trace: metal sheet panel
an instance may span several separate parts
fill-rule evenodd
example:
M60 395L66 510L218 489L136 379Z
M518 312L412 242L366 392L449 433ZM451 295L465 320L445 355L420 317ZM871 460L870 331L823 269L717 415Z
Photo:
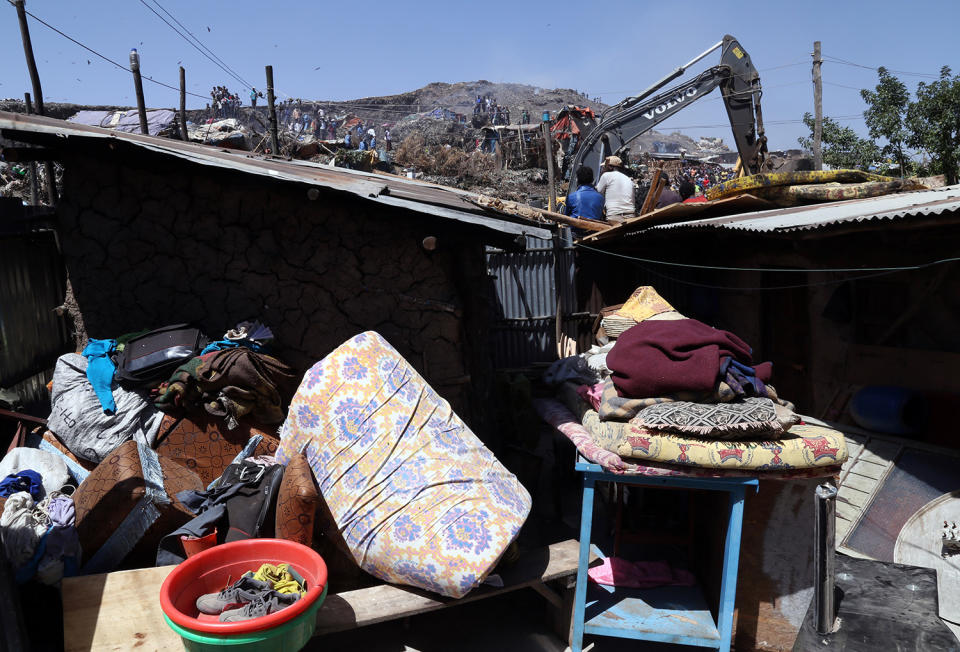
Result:
M8 388L32 377L40 371L52 368L58 356L73 347L65 318L57 315L54 309L63 303L65 289L63 264L52 233L45 232L4 237L0 238L0 386Z
M844 223L880 220L893 220L920 217L936 216L960 211L960 185L937 189L897 194L874 198L752 212L737 215L655 226L647 230L714 229L729 229L759 232L786 232L817 229Z

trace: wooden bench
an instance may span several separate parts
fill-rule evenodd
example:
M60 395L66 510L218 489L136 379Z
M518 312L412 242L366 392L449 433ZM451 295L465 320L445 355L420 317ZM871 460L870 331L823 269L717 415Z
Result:
M451 599L415 589L383 584L367 588L329 595L318 612L316 636L411 616L491 597L522 588L532 588L545 597L554 608L554 625L563 640L568 639L573 587L577 571L578 543L575 539L523 553L516 562L497 572L504 583L502 587L485 584L461 599ZM180 638L165 623L159 603L160 585L175 566L167 566L63 579L62 589L64 616L64 652L136 649L140 651L181 649ZM558 585L559 591L549 587L548 583Z

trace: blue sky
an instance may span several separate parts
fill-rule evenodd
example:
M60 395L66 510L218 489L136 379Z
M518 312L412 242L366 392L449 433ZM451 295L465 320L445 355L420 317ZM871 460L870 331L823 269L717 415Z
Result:
M811 56L813 40L822 40L823 55L870 67L883 65L904 72L936 75L944 64L960 71L960 55L955 43L957 2L863 2L848 0L793 2L626 2L447 2L281 3L241 0L230 2L158 0L161 5L249 84L264 88L264 64L273 64L278 95L338 101L407 91L435 81L454 82L481 79L583 90L609 103L642 89L730 33L738 38L760 71L764 88L763 113L771 148L790 148L807 130L799 121L804 111L812 111ZM170 20L152 0L115 1L27 0L27 10L103 54L125 65L131 46L141 51L143 73L177 87L177 65L186 67L188 91L204 96L215 83L239 90L243 87L189 45L144 5L144 1ZM133 104L130 76L30 19L31 32L46 100L96 104ZM876 72L852 65L828 61L823 65L824 113L864 133L859 89L876 84ZM2 2L0 14L0 97L20 97L30 89L14 7ZM719 136L733 146L718 91L660 125L660 130ZM147 106L175 106L177 92L145 82ZM911 91L927 76L900 75ZM701 63L698 70L718 62L718 52ZM203 106L203 100L188 95L188 107Z

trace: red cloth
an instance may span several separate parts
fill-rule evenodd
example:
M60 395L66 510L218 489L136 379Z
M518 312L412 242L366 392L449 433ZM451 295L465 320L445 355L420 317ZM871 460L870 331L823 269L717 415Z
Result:
M681 569L674 569L665 561L647 561L633 562L615 557L604 558L602 565L588 569L588 578L598 584L620 587L637 588L645 589L668 585L691 586L696 583L694 576L688 571Z
M691 197L687 199L682 203L695 203L708 202L707 198L703 194L698 196Z
M693 319L677 320L647 320L623 332L607 356L607 366L612 372L612 380L620 396L632 398L662 397L681 392L709 392L715 390L719 379L720 359L728 355L743 364L754 366L757 377L765 383L769 383L772 367L770 363L753 364L750 347L733 333L716 329Z

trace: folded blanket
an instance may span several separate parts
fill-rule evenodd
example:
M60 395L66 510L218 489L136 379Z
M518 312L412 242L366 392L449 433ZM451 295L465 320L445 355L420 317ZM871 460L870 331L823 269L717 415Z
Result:
M286 416L284 406L294 392L298 378L292 369L273 357L255 352L245 347L210 352L194 358L177 368L168 382L161 385L155 404L157 408L169 413L181 410L204 410L210 414L224 418L229 429L235 428L239 419L247 415L260 424L280 424Z
M630 421L642 410L653 405L670 402L683 401L699 403L725 403L733 401L739 398L740 394L725 382L718 382L716 390L709 392L680 392L667 396L655 398L625 398L620 396L615 385L609 378L603 385L598 411L601 421ZM767 384L762 386L765 393L760 396L768 398L790 410L796 409L793 404L778 397L775 388Z
M668 321L646 320L621 335L607 357L607 366L612 370L612 379L621 397L635 398L668 396L678 392L696 392L706 394L714 391L721 376L721 358L729 357L744 365L753 367L755 377L765 384L770 381L771 363L753 364L750 347L733 333L716 329L691 318Z

